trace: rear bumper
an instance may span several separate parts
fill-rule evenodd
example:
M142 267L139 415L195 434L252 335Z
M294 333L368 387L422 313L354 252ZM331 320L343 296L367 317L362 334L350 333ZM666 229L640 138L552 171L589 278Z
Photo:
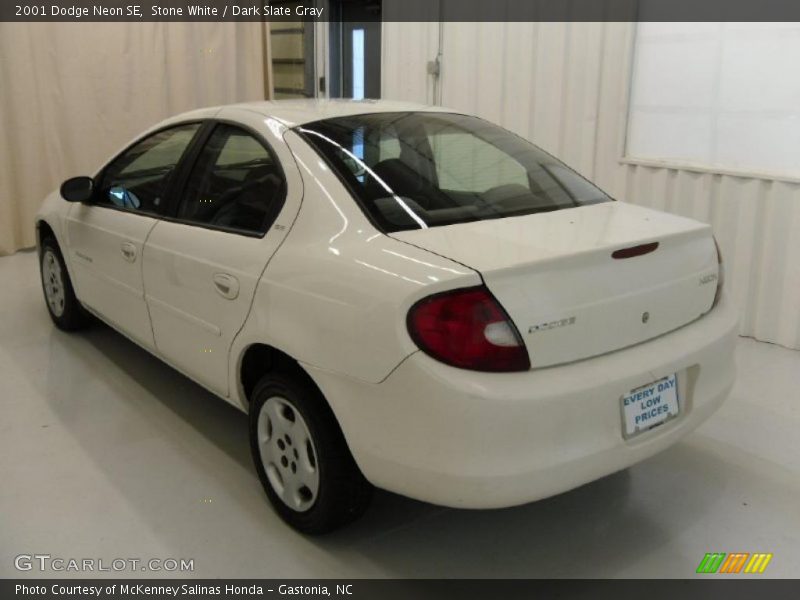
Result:
M404 495L442 505L469 508L486 508L516 505L557 494L632 465L669 447L707 419L721 404L734 384L734 350L738 317L725 296L713 311L683 328L637 346L566 365L513 374L478 373L448 367L419 352L410 356L381 384L368 384L327 372L308 369L333 406L358 465L372 484ZM679 373L680 417L631 439L623 440L620 397L632 389L672 373Z

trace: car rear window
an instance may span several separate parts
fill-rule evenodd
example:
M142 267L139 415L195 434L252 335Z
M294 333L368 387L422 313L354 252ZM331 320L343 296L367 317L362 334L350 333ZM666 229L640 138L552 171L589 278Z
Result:
M604 192L556 159L521 137L477 117L446 113L421 112L377 113L320 120L295 129L321 155L351 191L365 212L386 232L423 228L557 210L612 200Z

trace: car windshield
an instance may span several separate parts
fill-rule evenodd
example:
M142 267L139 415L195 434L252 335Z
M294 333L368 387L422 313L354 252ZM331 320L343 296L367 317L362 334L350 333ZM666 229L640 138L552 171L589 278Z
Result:
M550 155L513 133L476 117L446 113L424 112L380 113L326 119L296 128L297 132L319 152L348 187L364 210L384 231L389 232L516 216L563 209L611 200L605 193Z

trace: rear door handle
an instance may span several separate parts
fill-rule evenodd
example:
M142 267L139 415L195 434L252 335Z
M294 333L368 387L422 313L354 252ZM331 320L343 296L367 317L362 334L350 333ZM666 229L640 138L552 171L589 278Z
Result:
M226 273L216 273L213 277L213 281L215 288L224 298L232 300L238 297L239 289L239 282L235 277Z
M135 262L137 255L137 247L133 243L125 241L121 244L120 249L123 256L128 262Z

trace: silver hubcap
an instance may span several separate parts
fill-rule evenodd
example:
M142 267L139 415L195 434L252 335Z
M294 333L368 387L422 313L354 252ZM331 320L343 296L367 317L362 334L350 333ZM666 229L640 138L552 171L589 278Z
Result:
M257 428L258 442L261 460L272 488L285 504L297 512L305 512L312 507L317 497L319 488L319 473L317 455L309 428L301 415L291 403L283 397L271 397L262 405L258 419Z
M65 305L65 295L62 270L59 261L53 252L49 249L44 252L42 263L42 277L45 296L49 307L51 311L57 318L63 314Z

